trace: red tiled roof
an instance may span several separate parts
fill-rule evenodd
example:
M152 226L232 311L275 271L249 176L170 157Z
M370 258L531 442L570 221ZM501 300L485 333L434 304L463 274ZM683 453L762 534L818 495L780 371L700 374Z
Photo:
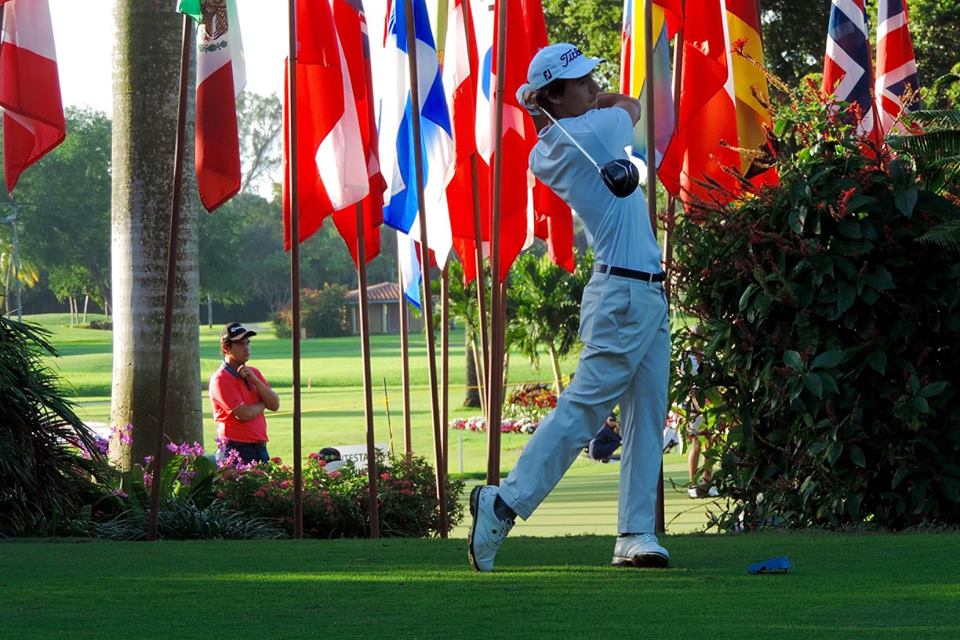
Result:
M367 298L369 303L397 303L400 299L400 289L398 283L388 282L385 282L373 285L368 285L367 290ZM349 291L346 295L346 300L347 304L359 304L359 289Z

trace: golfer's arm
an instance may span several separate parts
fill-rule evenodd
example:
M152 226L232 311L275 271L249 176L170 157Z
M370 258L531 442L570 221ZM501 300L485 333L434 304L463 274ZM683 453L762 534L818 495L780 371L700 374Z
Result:
M253 380L265 409L276 412L279 408L279 395L257 377Z
M248 421L263 413L266 405L262 402L257 402L252 404L245 404L234 409L232 413L235 418L242 422Z
M623 109L628 112L634 125L639 121L642 111L641 104L639 100L626 95L614 93L602 93L598 95L597 102L599 108L604 108L615 107Z

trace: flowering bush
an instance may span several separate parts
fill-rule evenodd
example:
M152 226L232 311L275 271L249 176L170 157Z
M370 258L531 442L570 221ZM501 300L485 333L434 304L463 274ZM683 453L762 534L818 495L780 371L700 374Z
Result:
M507 418L501 420L501 433L517 433L532 434L539 426L539 421L534 421L528 418L515 419ZM486 418L482 417L473 417L465 419L459 418L452 420L449 425L451 429L483 432L487 432Z
M557 397L548 383L529 383L518 386L510 395L507 400L507 412L513 417L527 420L538 423L553 409L557 406Z
M303 527L305 536L320 538L347 537L365 537L369 535L369 499L367 470L349 463L331 472L326 471L327 462L312 453L303 469ZM439 518L437 506L435 478L431 467L422 457L406 456L384 460L378 456L378 501L381 535L421 537L439 534ZM293 495L294 489L292 468L276 458L265 464L244 465L228 454L212 487L216 497L232 509L275 522L290 533L293 529ZM462 519L463 509L459 499L463 490L463 481L447 481L448 531Z

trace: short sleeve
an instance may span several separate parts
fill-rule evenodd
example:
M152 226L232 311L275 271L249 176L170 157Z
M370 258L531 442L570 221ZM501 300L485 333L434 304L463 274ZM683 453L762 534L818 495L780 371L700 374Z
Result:
M629 113L624 109L617 107L611 107L600 109L596 109L590 112L590 125L603 140L612 140L617 148L622 148L632 143L633 137L633 124Z
M215 405L219 405L223 411L230 413L238 407L244 404L244 400L239 386L225 376L213 376L210 384L209 393L211 400Z

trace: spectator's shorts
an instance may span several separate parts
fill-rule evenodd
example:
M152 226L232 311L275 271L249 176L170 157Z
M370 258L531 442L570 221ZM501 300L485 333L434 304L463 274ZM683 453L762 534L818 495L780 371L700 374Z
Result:
M692 437L700 435L704 422L704 416L701 414L688 414L692 419L687 421L686 432L686 436Z

